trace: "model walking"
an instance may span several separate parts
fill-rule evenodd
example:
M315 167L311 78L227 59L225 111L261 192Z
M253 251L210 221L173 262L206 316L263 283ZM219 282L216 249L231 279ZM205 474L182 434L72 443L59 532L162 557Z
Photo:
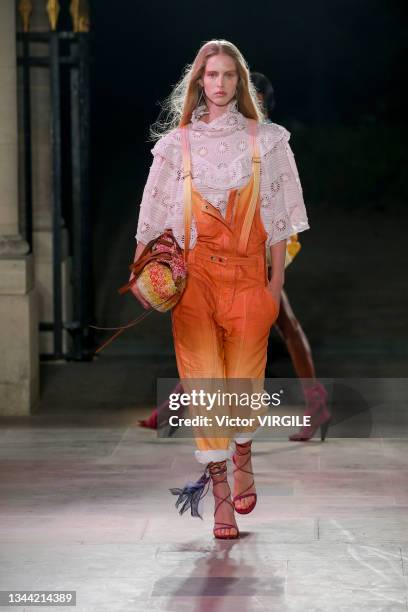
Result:
M287 348L296 374L302 382L306 407L303 416L311 416L311 425L302 427L300 431L289 436L290 441L309 441L320 426L321 440L324 440L330 419L330 414L327 407L328 394L324 386L317 380L314 362L309 342L303 329L291 306L287 293L282 288L279 314L273 326L278 332ZM269 79L262 73L252 72L250 76L266 118L270 121L272 112L275 105L275 96L273 87ZM157 430L158 421L165 423L170 415L168 399L158 407L154 409L149 417L138 422L141 426ZM296 234L288 238L287 243L285 268L289 265L301 247ZM183 393L183 388L179 381L171 393ZM177 426L167 427L170 436L176 432ZM267 257L269 274L270 277L269 257Z
M296 165L288 142L290 134L283 126L265 122L245 61L238 49L227 41L210 41L204 45L169 98L169 122L162 128L159 139L152 151L154 157L142 199L137 231L136 261L148 241L170 228L181 247L189 246L187 287L171 314L179 379L252 379L263 385L269 332L278 315L282 291L287 237L309 228ZM214 535L218 538L236 538L239 534L234 511L244 514L254 509L257 500L251 462L251 434L235 439L235 450L230 449L230 437L196 436L196 459L206 467L198 483L176 490L181 511L191 508L192 515L197 515L197 504L212 480L215 503ZM184 206L185 188L191 189L193 215L190 238L184 236ZM227 460L232 458L235 465L232 500L227 477ZM264 243L270 248L272 272L268 282ZM192 171L183 171L182 140ZM144 306L149 307L134 284L132 291Z

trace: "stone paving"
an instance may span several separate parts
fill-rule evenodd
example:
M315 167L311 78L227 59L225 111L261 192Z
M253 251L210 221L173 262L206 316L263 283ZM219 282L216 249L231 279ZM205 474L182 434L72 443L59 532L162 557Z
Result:
M193 444L189 439L159 440L154 432L138 428L135 421L147 411L131 408L118 411L94 410L86 416L79 412L50 414L40 412L28 421L5 419L0 434L1 483L0 522L0 590L19 589L76 590L77 610L86 611L252 611L408 611L408 466L407 439L374 438L360 439L330 438L325 442L258 441L254 448L254 463L259 501L252 515L236 517L243 536L238 541L224 542L212 538L212 498L204 503L204 520L178 515L168 489L200 474L200 466L192 459Z

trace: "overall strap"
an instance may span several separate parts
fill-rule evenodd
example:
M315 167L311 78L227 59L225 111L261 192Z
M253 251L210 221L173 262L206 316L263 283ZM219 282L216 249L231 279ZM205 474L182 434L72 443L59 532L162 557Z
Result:
M248 241L255 213L259 194L260 180L260 156L257 136L258 122L253 119L248 119L248 125L251 143L252 157L252 163L253 181L251 197L242 227L238 248L238 252L241 256L246 254Z
M184 193L184 260L187 264L187 257L190 244L190 237L192 218L192 196L191 192L192 188L191 163L190 148L189 144L188 127L184 125L181 129L183 166L183 172L184 183L183 185Z

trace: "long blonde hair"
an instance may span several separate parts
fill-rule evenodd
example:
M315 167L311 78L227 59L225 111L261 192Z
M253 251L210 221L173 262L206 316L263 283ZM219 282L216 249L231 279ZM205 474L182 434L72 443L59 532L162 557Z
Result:
M256 90L251 81L247 63L237 47L229 41L221 39L222 40L211 40L204 43L199 50L192 64L187 65L182 77L162 104L162 109L158 119L150 128L150 140L157 140L175 128L187 125L191 120L192 114L199 102L202 89L198 81L203 75L207 61L211 57L222 53L231 57L235 62L238 73L238 79L236 95L238 109L245 117L261 121L265 118L256 94Z

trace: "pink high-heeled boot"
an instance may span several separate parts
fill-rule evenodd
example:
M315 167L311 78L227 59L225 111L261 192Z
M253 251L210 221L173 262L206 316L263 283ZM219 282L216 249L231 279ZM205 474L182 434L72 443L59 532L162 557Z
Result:
M150 416L146 419L140 420L138 422L139 426L152 429L155 430L157 429L158 413L158 409L154 409Z
M298 432L289 436L289 441L308 441L313 437L318 427L320 426L321 432L321 441L325 440L328 429L331 419L331 415L327 407L328 393L322 384L318 382L311 387L305 390L304 393L307 406L303 416L311 416L311 425L305 426Z
M150 416L146 419L138 421L139 426L156 430L158 429L159 414L161 416L160 421L167 420L169 413L169 398L166 398L158 407L154 409ZM183 387L180 381L179 381L174 388L171 393L183 393Z

